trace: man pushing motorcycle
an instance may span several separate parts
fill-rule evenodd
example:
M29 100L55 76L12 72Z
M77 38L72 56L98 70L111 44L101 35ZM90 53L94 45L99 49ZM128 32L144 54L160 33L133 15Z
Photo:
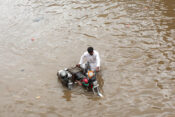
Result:
M78 65L77 65L78 67L75 67L68 69L58 71L57 75L61 77L61 81L71 90L73 86L73 84L77 82L80 85L89 90L92 90L94 94L96 94L101 97L103 97L104 96L100 93L98 81L97 82L96 75L98 71L99 73L100 67L100 59L99 54L95 49L94 51L93 47L88 47L87 50L87 52L84 52L80 59L80 61ZM78 68L79 66L81 68ZM71 75L68 75L69 74Z
M100 59L99 54L95 49L94 51L93 47L88 47L86 52L84 52L80 59L80 61L78 65L77 64L78 67L82 66L82 67L86 64L83 64L84 62L87 63L88 62L92 71L94 71L99 72L100 68Z
M85 87L89 89L89 88L92 89L93 93L98 95L98 96L102 97L104 96L100 93L99 89L99 85L96 79L96 73L99 72L100 68L100 59L99 54L95 49L94 51L93 47L88 47L86 52L84 52L80 59L80 61L78 65L77 66L82 68L86 71L84 71L86 77L81 80L82 81L78 81L76 82L80 85L83 85Z

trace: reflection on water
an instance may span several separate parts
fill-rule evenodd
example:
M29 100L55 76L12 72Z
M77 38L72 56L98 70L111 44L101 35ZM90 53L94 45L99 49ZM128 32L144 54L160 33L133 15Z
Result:
M62 91L64 92L64 94L63 99L64 97L67 101L71 101L71 91L67 90Z
M19 116L32 117L58 116L62 117L73 116L107 116L114 117L118 116L123 117L174 117L175 99L175 46L175 23L175 1L173 0L95 0L88 0L84 1L80 0L47 0L43 1L33 0L19 0L17 1L9 0L7 1L0 1L0 54L0 77L0 90L1 94L0 101L0 116L5 117ZM88 46L93 46L100 53L102 68L102 72L99 78L100 87L105 97L101 99L96 99L93 94L77 87L72 91L67 91L57 80L56 71L77 64L82 54ZM41 97L38 99L35 97Z
M103 90L104 83L104 80L102 76L102 74L103 70L101 70L97 75L97 80L99 85L99 89L101 93L105 92ZM104 95L105 94L103 94L103 95Z

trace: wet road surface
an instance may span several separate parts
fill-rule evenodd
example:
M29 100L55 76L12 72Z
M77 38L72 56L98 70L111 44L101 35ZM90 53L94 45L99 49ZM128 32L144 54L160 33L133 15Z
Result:
M85 117L93 116L100 117L175 117L175 0L75 0L47 0L43 1L39 0L12 0L4 1L0 0L0 48L0 90L1 94L0 99L0 117L76 117L80 116ZM84 90L80 87L76 87L72 91L68 91L57 79L56 74L58 70L73 66L78 63L81 56L88 46L92 46L99 51L101 59L101 70L100 87L104 96L102 99L96 97L91 93Z

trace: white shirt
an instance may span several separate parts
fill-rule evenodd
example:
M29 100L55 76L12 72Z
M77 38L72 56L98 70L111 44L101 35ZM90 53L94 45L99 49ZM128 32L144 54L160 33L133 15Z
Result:
M85 53L81 56L79 64L83 64L83 62L89 62L92 70L95 70L97 68L95 67L100 67L100 60L99 53L95 50L93 50L93 55L91 55L86 51L87 52L83 52Z

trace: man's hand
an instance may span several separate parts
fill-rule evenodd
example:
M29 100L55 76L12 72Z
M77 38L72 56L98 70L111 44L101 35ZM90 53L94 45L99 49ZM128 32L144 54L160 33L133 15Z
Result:
M96 72L99 72L100 68L99 70L99 67L96 67Z
M78 85L82 86L82 83L80 81L76 80L76 81L78 84Z

